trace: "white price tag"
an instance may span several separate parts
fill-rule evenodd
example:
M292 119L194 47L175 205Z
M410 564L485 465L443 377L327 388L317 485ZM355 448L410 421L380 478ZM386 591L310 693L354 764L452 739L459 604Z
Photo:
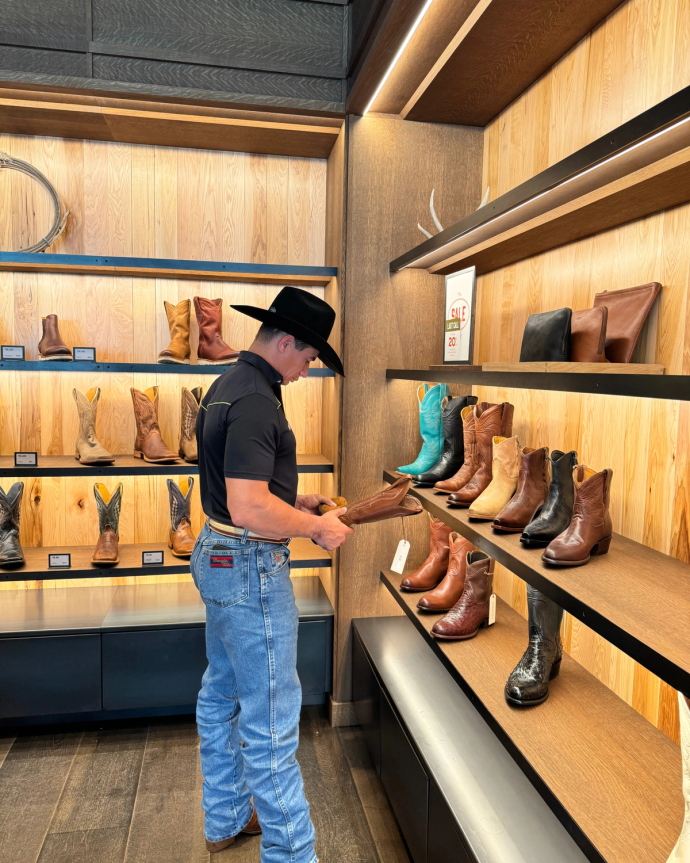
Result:
M488 624L489 626L494 624L496 619L496 594L491 594L489 602L489 613Z
M96 362L96 349L93 347L73 347L73 357L74 361L79 361Z
M142 566L153 565L164 565L164 551L149 551L147 552L142 552Z
M400 541L391 566L391 570L399 574L403 573L410 546L410 542L404 539Z
M71 555L67 553L55 553L53 554L49 554L49 569L66 569L71 567Z
M1 360L25 360L25 348L22 346L13 346L3 345L1 348Z
M22 466L37 467L37 452L15 452L14 457L15 466L17 467Z

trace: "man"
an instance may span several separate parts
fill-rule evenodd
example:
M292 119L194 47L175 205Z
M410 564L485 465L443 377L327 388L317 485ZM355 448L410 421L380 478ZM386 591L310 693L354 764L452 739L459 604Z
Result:
M306 376L310 364L319 356L328 367L343 376L341 360L327 342L336 314L325 302L300 289L285 287L268 310L247 306L232 306L263 323L249 350L241 352L236 366L214 381L203 401L196 426L202 508L208 519L198 538L191 559L192 574L206 607L206 641L208 662L197 704L207 849L214 853L231 845L239 833L262 833L261 863L316 863L313 828L296 758L301 692L296 667L298 616L289 575L289 537L308 537L327 550L338 548L353 531L338 519L345 507L318 516L320 503L334 504L322 495L297 495L296 441L283 410L281 387Z

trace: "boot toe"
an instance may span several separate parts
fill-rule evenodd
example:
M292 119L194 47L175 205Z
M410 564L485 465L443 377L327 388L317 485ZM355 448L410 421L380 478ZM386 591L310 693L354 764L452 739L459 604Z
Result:
M509 679L505 687L505 694L508 701L518 702L522 704L537 703L543 700L548 693L548 684L544 684L540 682L523 682Z

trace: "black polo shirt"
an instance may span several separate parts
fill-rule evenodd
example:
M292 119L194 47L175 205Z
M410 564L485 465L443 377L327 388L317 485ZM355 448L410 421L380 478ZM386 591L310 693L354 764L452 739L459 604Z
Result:
M298 480L296 457L296 440L284 413L281 391L282 376L263 358L249 351L241 351L236 365L223 374L212 384L202 402L196 424L201 502L204 515L230 525L225 477L269 482L269 492L291 505L295 504Z

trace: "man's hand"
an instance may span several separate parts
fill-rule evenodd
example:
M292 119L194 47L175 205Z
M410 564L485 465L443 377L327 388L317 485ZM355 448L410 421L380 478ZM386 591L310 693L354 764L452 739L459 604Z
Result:
M324 504L331 506L336 506L331 499L320 494L311 494L309 495L297 495L295 505L295 509L314 515L319 515L319 505Z
M347 507L341 507L330 511L320 517L313 534L311 538L322 548L329 551L336 549L343 544L348 536L354 534L354 530L341 522L338 518L347 511ZM313 495L308 497L320 498L320 495ZM319 502L328 503L325 498Z

